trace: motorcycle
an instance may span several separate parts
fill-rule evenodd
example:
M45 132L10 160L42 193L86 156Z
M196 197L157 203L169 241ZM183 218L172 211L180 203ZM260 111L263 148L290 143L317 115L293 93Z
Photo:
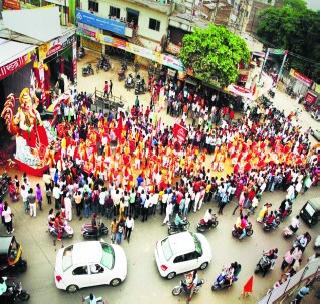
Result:
M228 288L230 288L233 284L234 282L238 280L238 277L233 275L231 285L230 282L227 278L225 272L222 272L217 278L216 280L211 287L211 290L214 291L223 289Z
M277 213L274 214L276 214L276 218L274 220L272 224L267 223L264 219L263 224L263 230L267 232L268 232L272 230L276 230L280 224L280 219Z
M263 276L270 270L272 263L269 257L267 257L264 253L263 255L256 266L254 273L257 274L261 272L262 274L263 272Z
M125 71L123 68L121 68L118 73L118 81L121 81L125 79L126 78Z
M189 228L190 224L186 219L184 223L185 224L179 225L175 225L175 223L173 222L169 222L168 225L168 234L170 235L181 232L187 231Z
M97 233L95 233L93 229L91 224L84 224L81 229L81 233L82 235L85 239L96 238L103 236L106 236L108 233L108 228L102 223L99 225L98 226Z
M72 238L74 234L74 232L71 226L65 221L65 222L63 226L63 231L62 238ZM56 238L58 234L58 233L54 227L50 226L48 228L49 233L54 237Z
M80 47L77 52L77 56L79 60L80 59L84 57L85 55L85 51L83 47Z
M182 292L189 296L190 291L189 290L188 285L186 282L186 280L181 280L180 283L180 285L175 286L172 290L172 295L177 296L181 294ZM193 294L197 294L204 283L204 280L199 279L197 284L194 288L193 290Z
M286 240L287 239L293 236L297 231L299 227L298 227L294 229L291 225L289 226L285 228L284 228L283 232L283 236Z
M135 83L133 78L131 74L126 78L125 83L125 88L127 88L129 90L135 87ZM130 78L130 82L129 80Z
M144 79L140 80L141 79L138 79L135 84L135 95L144 94L146 92Z
M21 282L18 283L13 281L9 283L6 283L7 287L7 288L6 292L1 295L0 296L0 301L2 304L11 303L16 303L16 301L28 301L30 298L30 294L27 293L22 287L22 286ZM5 281L8 279L5 277L3 277L3 280Z
M282 223L287 217L291 215L292 211L292 208L290 208L286 210L283 212L282 213L279 209L278 214L279 218Z
M107 71L111 69L111 65L109 59L104 57L103 55L98 61L96 66L96 70L98 73L99 69L101 69L105 71Z
M216 228L218 226L219 222L217 219L217 217L215 213L212 217L212 220L211 220L206 223L204 220L205 219L201 219L197 225L197 231L200 232L205 232L206 230L210 230L212 228Z
M232 230L232 236L236 238L240 239L240 238L242 234L242 230L236 227L236 226L235 224ZM246 229L246 236L252 236L253 232L252 225L251 223L248 223L248 227Z
M0 200L3 200L6 195L8 191L9 183L10 178L9 177L6 173L3 173L0 178Z
M92 67L91 64L86 65L88 66L82 68L82 76L85 76L94 75L94 72Z

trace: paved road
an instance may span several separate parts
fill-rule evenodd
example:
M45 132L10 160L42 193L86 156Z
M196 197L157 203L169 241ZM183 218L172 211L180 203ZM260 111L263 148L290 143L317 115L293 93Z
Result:
M161 226L162 219L159 215L149 219L147 223L136 222L136 227L133 233L131 243L124 243L123 247L128 257L128 276L125 282L117 288L105 287L99 287L82 290L75 294L70 295L55 288L53 274L56 253L46 229L48 206L45 205L44 211L35 219L23 214L21 201L13 205L15 217L15 235L23 246L23 256L27 259L29 267L26 273L20 276L25 288L31 293L32 297L29 303L36 304L50 302L50 304L67 303L73 304L80 303L81 296L93 292L108 299L109 303L116 304L128 303L133 304L140 303L185 303L182 297L174 298L171 294L171 290L179 281L179 277L169 281L161 278L156 268L153 256L154 248L156 241L166 236L166 227ZM289 221L281 225L280 229L266 235L252 217L254 232L253 236L240 242L232 238L231 229L236 220L236 216L231 216L235 201L225 208L225 215L219 219L220 223L217 229L206 234L213 252L213 260L207 270L199 273L206 282L200 293L191 301L196 304L215 303L256 303L279 277L279 270L282 259L278 260L274 271L263 278L256 276L254 282L254 294L245 300L240 297L242 288L245 282L252 274L256 263L259 259L263 250L278 246L281 256L291 247L291 241L285 241L281 236L281 230ZM124 83L117 83L117 66L113 71L96 74L87 78L79 77L78 86L80 91L93 92L95 87L101 90L105 80L113 79L114 85L114 95L121 96L131 104L134 102L134 94L123 89ZM230 290L214 293L210 292L210 285L220 271L223 265L238 260L243 266L239 281ZM307 199L319 195L319 188L310 191L295 202L293 215L297 213ZM284 192L266 193L263 198L262 203L270 201L277 207L284 198ZM75 232L74 238L65 244L81 241L80 228L84 222L74 218L71 224ZM204 213L206 206L204 206L200 213L190 214L191 231L194 231L196 223ZM87 62L92 61L92 57L87 56L80 63L79 72L81 72L81 66ZM149 97L147 94L139 98L146 105L149 101ZM313 255L313 250L310 245L306 251L305 256ZM319 227L311 231L313 238L319 231ZM274 103L280 104L283 97L279 95ZM166 122L172 123L174 119L166 116ZM300 231L304 233L307 229L303 224ZM308 298L309 303L316 303L313 299ZM213 207L217 213L216 205L212 203ZM34 185L38 180L32 179ZM5 232L1 226L0 233ZM106 221L108 227L110 222Z

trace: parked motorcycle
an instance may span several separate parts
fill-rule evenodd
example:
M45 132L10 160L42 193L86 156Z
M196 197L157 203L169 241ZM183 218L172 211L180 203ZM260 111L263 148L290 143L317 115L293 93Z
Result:
M74 234L74 232L72 228L68 223L66 220L63 227L63 233L62 238L72 238ZM58 234L58 233L54 227L50 226L48 228L49 233L54 237L56 238Z
M101 69L105 71L107 71L111 69L111 65L109 59L104 56L100 56L102 57L98 60L96 67L96 71L98 72L100 68Z
M30 298L30 294L26 293L28 292L22 288L22 286L21 282L17 283L17 282L12 281L9 283L5 281L7 281L7 277L2 277L2 280L6 282L7 287L7 291L0 295L0 302L3 304L15 303L18 301L28 301Z
M292 237L298 230L299 227L295 228L294 229L291 225L289 226L285 228L284 227L283 233L283 237L287 239Z
M197 231L200 232L204 232L211 229L212 228L216 228L218 226L219 222L217 218L216 214L213 214L212 216L212 220L211 220L206 223L204 220L205 219L201 219L197 225Z
M131 74L129 74L125 81L125 88L127 88L129 90L135 87L135 82Z
M6 173L3 173L0 178L0 200L3 200L6 195L8 191L9 184L10 178Z
M87 66L82 68L82 76L89 76L94 74L94 72L91 64L89 63Z
M94 231L91 224L84 224L81 229L81 233L84 238L86 239L97 238L102 236L106 236L108 233L108 228L102 223L99 224L101 225L98 225L97 233Z
M186 231L189 229L190 225L190 224L186 219L183 225L175 225L175 223L173 222L169 222L168 225L168 234L170 235L181 232Z
M77 58L80 59L84 57L85 55L85 51L83 47L82 46L80 47L79 48L77 52Z
M237 228L235 224L232 230L232 233L233 237L234 237L238 239L240 239L240 238L242 234L242 229ZM246 229L246 236L252 236L253 232L252 225L253 224L249 223L247 228Z
M137 79L135 83L135 95L144 94L146 92L145 83L144 79Z
M189 295L190 292L188 288L188 284L187 284L186 280L181 280L180 283L180 285L175 286L172 290L172 295L177 296L181 294L182 292L186 294L187 295ZM204 283L204 280L199 279L197 284L194 288L193 290L193 294L197 294Z
M121 68L118 73L118 81L121 81L125 79L126 78L125 71L123 68Z

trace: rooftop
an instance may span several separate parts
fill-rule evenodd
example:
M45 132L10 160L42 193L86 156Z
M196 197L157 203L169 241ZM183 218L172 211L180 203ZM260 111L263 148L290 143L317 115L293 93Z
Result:
M80 242L73 245L72 256L73 263L76 264L99 263L101 261L102 255L102 249L101 245L99 241L83 241L85 242Z
M194 241L192 236L190 232L188 231L185 232L177 233L169 236L168 238L170 243L171 248L174 253L186 253L194 251L195 249ZM179 252L176 252L177 247Z
M174 1L172 0L124 0L131 3L138 4L141 6L149 7L150 8L154 10L159 12L164 13L167 15L170 15L174 8Z

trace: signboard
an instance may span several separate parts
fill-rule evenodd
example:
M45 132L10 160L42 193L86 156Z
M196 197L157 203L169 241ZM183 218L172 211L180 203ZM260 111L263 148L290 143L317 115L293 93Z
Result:
M76 10L76 20L77 22L86 24L94 27L100 29L106 30L121 35L125 35L125 30L126 26L125 23L115 20L102 18L90 13L85 12L80 10Z
M283 55L287 52L286 50L278 49L269 48L269 53L272 54L279 55Z
M305 96L305 102L309 105L310 105L314 104L317 100L317 95L311 91L309 90Z
M73 32L69 34L58 38L49 42L39 46L39 60L42 61L46 58L51 56L63 49L71 45L75 39L74 33Z
M181 61L177 58L171 55L165 54L133 44L121 39L91 31L80 27L77 27L77 34L81 36L97 42L119 48L139 56L143 57L179 71L183 71L184 69Z
M16 10L20 10L21 6L20 8L20 2L17 0L3 0L3 9L9 9Z
M307 77L301 73L300 73L294 69L292 68L290 71L290 75L306 85L306 86L310 87L312 85L313 81L313 80Z
M0 80L5 78L12 74L30 62L31 62L31 56L32 52L29 53L24 55L12 61L1 67L0 68Z
M182 126L179 124L175 123L173 127L173 134L176 139L177 139L180 144L183 144L185 141L188 133L187 129Z

